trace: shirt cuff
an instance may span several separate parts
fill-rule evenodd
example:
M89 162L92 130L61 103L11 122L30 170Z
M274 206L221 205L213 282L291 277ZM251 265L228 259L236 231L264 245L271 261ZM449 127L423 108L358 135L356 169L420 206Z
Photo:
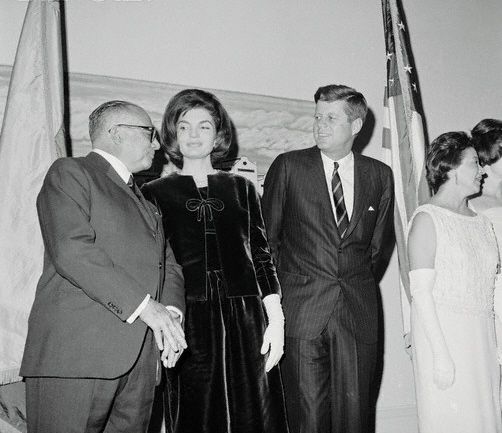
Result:
M180 322L183 322L183 313L178 308L174 306L169 305L165 307L170 311L177 313L180 317Z
M132 324L138 317L142 312L146 306L150 298L150 294L147 294L143 301L126 321L127 323Z

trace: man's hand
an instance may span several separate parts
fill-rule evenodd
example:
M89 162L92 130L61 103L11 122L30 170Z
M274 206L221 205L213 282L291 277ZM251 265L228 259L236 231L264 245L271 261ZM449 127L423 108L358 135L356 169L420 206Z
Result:
M177 362L183 352L183 348L176 352L170 347L164 347L161 356L161 361L165 368L173 368ZM177 312L168 309L169 312L174 321L179 322L181 327L182 318Z
M155 339L159 350L164 351L167 349L171 348L174 353L178 353L187 347L184 332L182 328L181 323L176 314L171 312L165 308L165 306L151 299L149 299L148 303L139 316L144 323L153 330Z

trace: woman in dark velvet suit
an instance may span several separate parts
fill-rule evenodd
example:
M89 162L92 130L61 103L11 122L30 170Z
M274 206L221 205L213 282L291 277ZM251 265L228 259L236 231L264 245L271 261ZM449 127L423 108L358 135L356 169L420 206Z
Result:
M170 378L166 392L166 422L168 431L203 433L278 433L287 432L283 389L277 364L283 353L284 319L280 302L280 288L268 245L258 196L253 184L241 176L214 170L213 163L226 155L231 141L231 124L227 113L214 95L197 89L188 89L177 94L170 101L163 116L162 137L168 155L181 171L146 184L143 190L146 197L156 203L163 214L165 232L170 241L177 261L183 268L187 302L185 329L188 348L168 374ZM173 403L173 385L177 382L179 400ZM169 356L168 366L174 365L173 357Z

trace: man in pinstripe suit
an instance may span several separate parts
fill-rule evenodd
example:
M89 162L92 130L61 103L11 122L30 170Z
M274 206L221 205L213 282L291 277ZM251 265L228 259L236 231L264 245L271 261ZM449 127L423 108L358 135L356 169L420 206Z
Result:
M393 243L392 226L393 204L393 180L390 168L379 161L352 152L352 145L363 124L367 111L366 101L362 94L347 86L329 85L318 89L314 97L316 104L313 129L316 147L280 154L270 168L266 177L263 201L264 217L283 292L283 304L286 321L285 355L282 368L291 433L361 433L369 430L370 388L376 365L378 326L378 284L376 275L381 275Z

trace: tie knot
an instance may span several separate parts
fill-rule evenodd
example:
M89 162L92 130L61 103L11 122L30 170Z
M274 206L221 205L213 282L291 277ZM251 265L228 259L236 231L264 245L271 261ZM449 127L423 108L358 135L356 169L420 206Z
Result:
M127 186L131 188L134 186L134 180L132 175L131 174L127 182Z
M335 171L338 170L339 166L339 163L335 161L334 164L334 169Z

